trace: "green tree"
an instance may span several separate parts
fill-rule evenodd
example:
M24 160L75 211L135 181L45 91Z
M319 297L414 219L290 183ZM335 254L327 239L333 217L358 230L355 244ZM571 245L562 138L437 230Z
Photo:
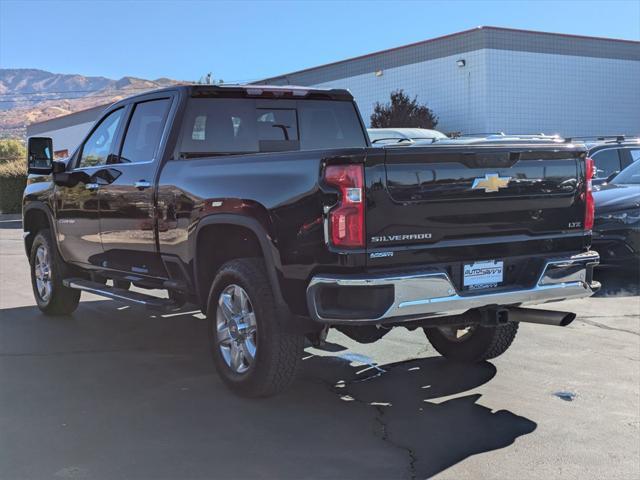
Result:
M0 213L18 213L21 209L22 193L26 184L26 153L24 145L21 141L14 139L0 139Z
M421 128L432 129L438 124L438 117L425 105L418 104L417 96L412 99L401 89L391 92L390 97L390 102L383 105L378 102L374 105L374 110L370 118L371 128Z
M18 160L22 160L26 161L26 150L23 142L17 139L0 139L0 164L14 161Z

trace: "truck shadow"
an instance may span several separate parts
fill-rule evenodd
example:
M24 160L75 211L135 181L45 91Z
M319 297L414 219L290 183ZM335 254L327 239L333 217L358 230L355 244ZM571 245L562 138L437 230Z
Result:
M519 437L535 430L536 423L511 412L480 405L481 395L470 391L493 379L497 371L490 362L468 367L449 363L437 356L384 365L363 365L359 358L336 351L307 353L298 379L286 393L274 398L259 400L240 399L229 393L213 371L206 346L206 323L189 312L165 317L110 301L83 302L75 314L67 318L48 318L31 306L0 310L0 417L4 419L0 447L6 461L0 462L0 478L69 476L99 478L428 478L472 455L509 446Z
M312 367L315 376L324 376L327 381L335 377L336 372L348 380L338 380L333 386L333 390L344 402L365 405L375 409L380 438L397 448L405 450L409 459L409 476L413 478L428 478L475 454L507 447L513 443L517 437L533 432L537 426L535 422L506 410L495 411L478 403L482 396L478 393L460 394L474 389L491 380L496 374L495 366L487 362L477 365L466 365L451 363L440 357L431 357L378 366L361 374L363 367L335 366L325 373L321 372L329 360L325 357Z

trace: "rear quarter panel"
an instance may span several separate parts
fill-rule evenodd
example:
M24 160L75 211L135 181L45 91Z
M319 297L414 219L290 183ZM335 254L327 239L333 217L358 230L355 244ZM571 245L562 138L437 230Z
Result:
M163 168L159 178L157 198L159 224L158 229L159 248L162 254L177 257L187 269L192 273L197 225L203 218L220 214L244 216L257 220L264 230L273 254L281 289L285 300L295 313L306 314L305 292L308 279L319 269L338 272L364 265L364 253L347 255L328 249L324 241L323 206L327 195L319 184L323 164L345 156L358 155L362 157L363 149L267 153L168 161Z

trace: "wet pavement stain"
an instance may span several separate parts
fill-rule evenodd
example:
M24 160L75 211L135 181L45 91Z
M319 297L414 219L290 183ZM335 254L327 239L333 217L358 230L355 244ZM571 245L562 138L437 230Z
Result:
M576 398L576 393L568 391L559 391L552 394L555 396L565 401L571 402L572 401Z

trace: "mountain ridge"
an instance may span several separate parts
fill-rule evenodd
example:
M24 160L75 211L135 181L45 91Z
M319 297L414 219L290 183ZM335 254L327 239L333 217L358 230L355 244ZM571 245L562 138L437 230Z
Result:
M86 76L79 74L61 74L33 68L0 68L0 138L25 138L26 126L31 123L42 121L94 107L109 104L131 95L184 82L163 78L149 80L132 76L125 76L117 80L100 76Z

